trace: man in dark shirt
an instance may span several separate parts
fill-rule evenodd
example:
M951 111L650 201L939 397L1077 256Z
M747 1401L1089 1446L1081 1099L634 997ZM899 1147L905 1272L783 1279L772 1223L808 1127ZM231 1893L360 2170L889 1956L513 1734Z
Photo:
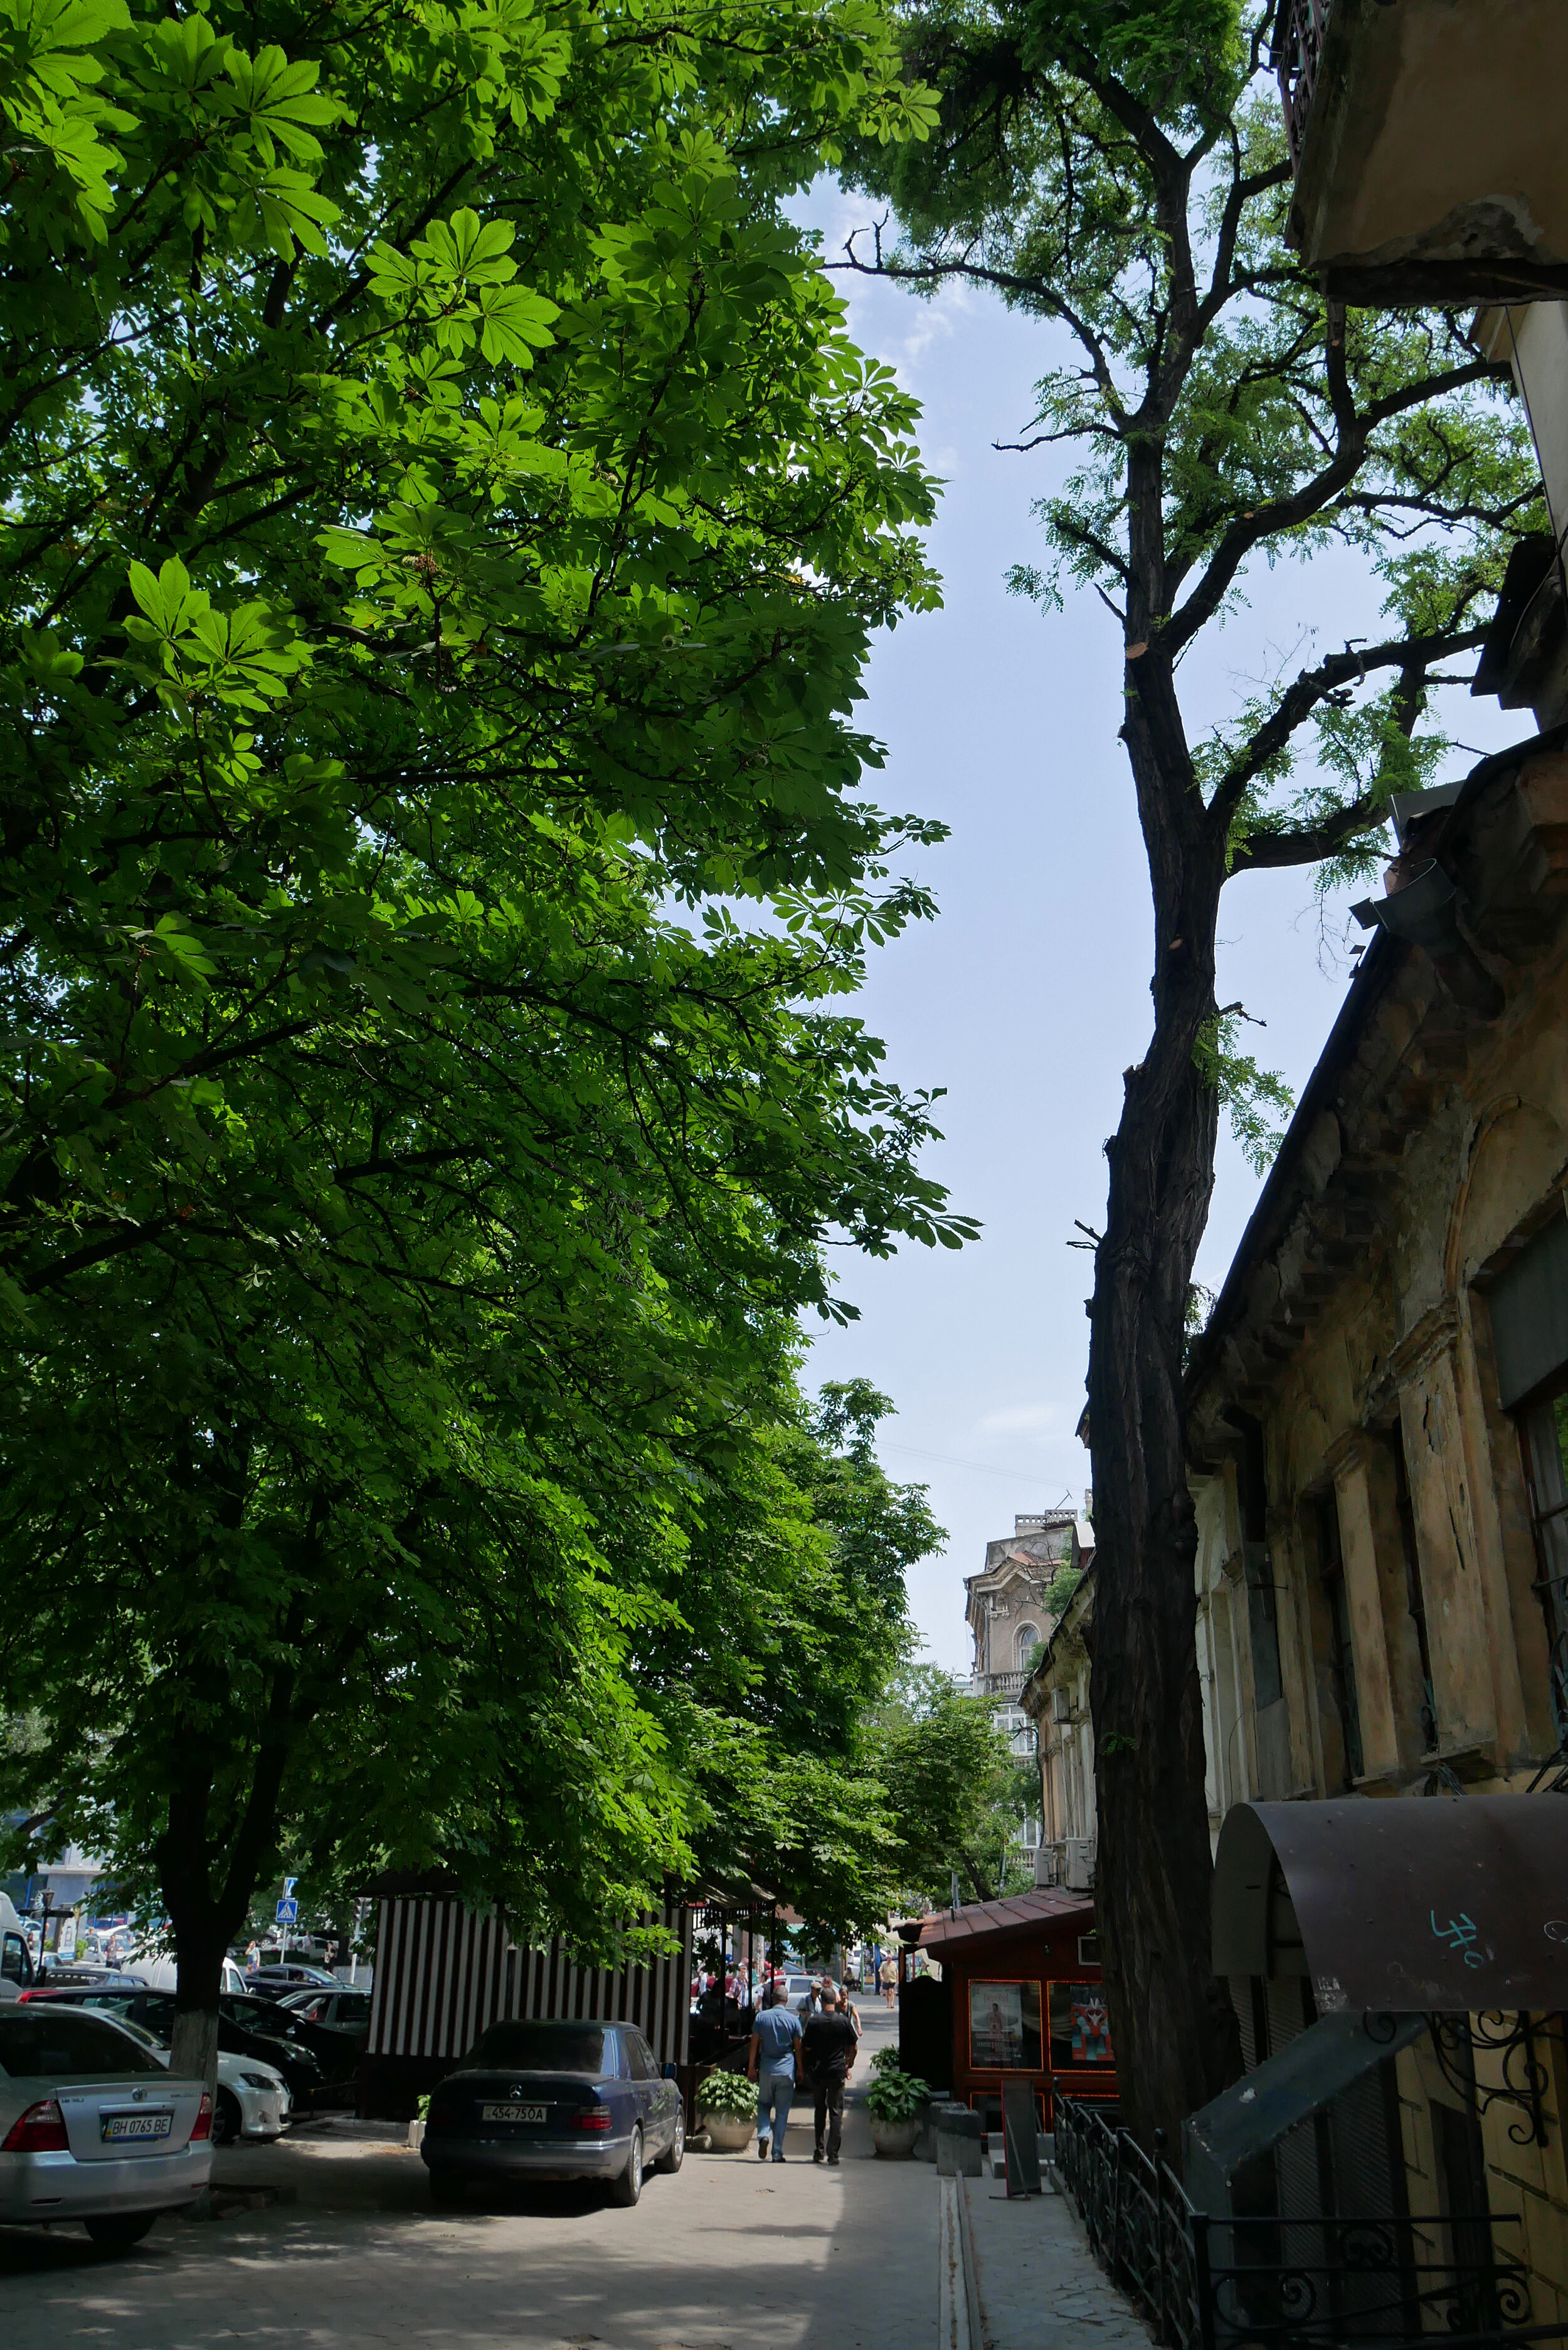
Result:
M853 2023L840 2004L836 1988L828 1983L823 1989L821 2012L807 2020L803 2036L803 2054L811 2076L815 2098L815 2161L839 2164L846 2083L857 2049L857 2036Z

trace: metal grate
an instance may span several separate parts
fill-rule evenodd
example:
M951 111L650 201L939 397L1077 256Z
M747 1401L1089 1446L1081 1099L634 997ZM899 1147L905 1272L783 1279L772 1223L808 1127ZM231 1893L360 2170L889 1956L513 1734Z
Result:
M1273 37L1272 58L1280 87L1292 169L1299 170L1301 143L1312 101L1333 0L1281 0Z
M1521 2262L1498 2245L1495 2231L1519 2228L1519 2215L1360 2217L1326 2213L1305 2220L1271 2216L1213 2220L1193 2210L1179 2182L1162 2158L1151 2161L1134 2139L1084 2101L1058 2099L1054 2116L1057 2167L1100 2264L1147 2314L1159 2342L1179 2350L1386 2350L1397 2344L1516 2345L1568 2336L1568 2323L1532 2326L1528 2273Z

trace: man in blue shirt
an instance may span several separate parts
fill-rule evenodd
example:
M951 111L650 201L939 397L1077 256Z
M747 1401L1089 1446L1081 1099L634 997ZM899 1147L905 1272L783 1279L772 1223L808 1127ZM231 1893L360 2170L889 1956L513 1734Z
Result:
M758 2157L767 2158L771 2126L774 2161L784 2161L784 2135L794 2085L796 2060L801 2040L802 2019L788 2007L787 1986L777 1980L770 1987L767 2004L758 2015L748 2050L748 2074L758 2085Z

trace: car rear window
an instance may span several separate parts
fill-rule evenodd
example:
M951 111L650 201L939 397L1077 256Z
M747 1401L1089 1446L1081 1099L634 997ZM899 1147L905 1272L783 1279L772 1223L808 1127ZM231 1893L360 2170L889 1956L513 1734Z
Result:
M470 2065L496 2066L523 2071L567 2073L597 2077L605 2069L607 2033L597 2026L545 2021L506 2021L492 2026L483 2036L467 2060Z
M161 2073L164 2070L149 2053L100 2017L63 2006L50 2011L30 2002L26 2012L0 2012L0 2068L9 2076L35 2076L60 2080L120 2073Z

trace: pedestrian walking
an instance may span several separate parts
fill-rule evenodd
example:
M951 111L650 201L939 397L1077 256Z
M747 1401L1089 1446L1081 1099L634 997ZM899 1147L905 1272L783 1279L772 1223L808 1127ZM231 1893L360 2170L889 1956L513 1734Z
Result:
M788 2005L787 1984L776 1980L769 1988L766 2004L756 2019L748 2051L748 2076L758 2085L758 2159L768 2158L771 2135L773 2160L784 2161L784 2137L795 2082L796 2061L801 2046L802 2019Z
M848 2074L854 2063L859 2035L832 1985L824 1985L821 2012L806 2022L803 2042L804 2059L812 2082L815 2102L814 2161L839 2165L845 2094Z
M848 1982L836 1986L836 1999L839 2011L848 2018L857 2036L863 2033L862 2021L857 2008L851 1998ZM830 1982L825 1987L831 1991L835 1987Z
M897 1960L890 1954L884 1959L879 1972L886 2006L891 2011L896 2005L898 1976Z

